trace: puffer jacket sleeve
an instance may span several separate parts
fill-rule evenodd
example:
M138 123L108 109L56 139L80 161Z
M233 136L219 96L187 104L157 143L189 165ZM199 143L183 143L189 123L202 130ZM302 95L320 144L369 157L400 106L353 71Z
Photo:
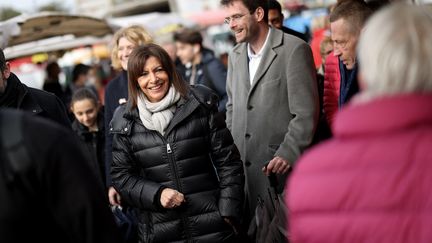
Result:
M111 175L114 188L119 192L123 200L127 202L131 206L146 210L157 210L158 206L154 202L155 196L162 187L162 185L152 181L150 181L140 175L139 168L135 162L130 141L130 133L125 132L125 134L119 131L131 131L130 123L124 124L118 124L118 120L124 121L124 118L117 116L117 110L111 123L112 131L114 135L113 139ZM118 129L121 127L125 127L122 129Z
M332 127L335 117L335 116L338 111L338 104L340 89L340 79L339 62L337 57L333 55L333 52L327 56L325 66L324 84L323 99L323 107L326 117L328 124Z
M232 217L240 221L241 217L244 193L244 173L242 163L239 152L234 143L232 136L225 123L223 114L219 112L215 112L210 115L209 124L210 130L211 156L219 177L220 183L220 196L218 205L220 213L222 217Z

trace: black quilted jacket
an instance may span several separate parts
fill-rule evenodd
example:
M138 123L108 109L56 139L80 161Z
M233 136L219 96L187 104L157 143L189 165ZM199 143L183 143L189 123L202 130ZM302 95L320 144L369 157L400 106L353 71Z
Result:
M210 90L204 87L193 88L187 99L182 99L178 102L176 112L164 135L156 131L145 128L139 118L137 108L130 110L126 104L116 111L109 130L114 134L113 147L113 160L111 172L114 187L120 192L122 199L131 205L140 209L139 237L141 242L226 242L232 240L233 233L230 227L223 221L222 217L231 217L240 220L243 198L244 175L239 153L227 128L222 115L217 112L217 98ZM184 194L186 202L182 206L172 209L163 209L159 203L159 191L164 187L174 188Z

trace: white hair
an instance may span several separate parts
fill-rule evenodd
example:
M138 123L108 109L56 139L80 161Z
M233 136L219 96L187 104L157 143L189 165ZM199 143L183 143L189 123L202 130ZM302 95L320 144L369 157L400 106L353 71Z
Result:
M388 96L396 94L411 93L423 93L432 92L432 13L421 6L410 5L406 4L392 4L392 5L378 12L367 22L363 31L361 34L357 50L360 64L360 72L364 88L358 99L368 99L380 96Z

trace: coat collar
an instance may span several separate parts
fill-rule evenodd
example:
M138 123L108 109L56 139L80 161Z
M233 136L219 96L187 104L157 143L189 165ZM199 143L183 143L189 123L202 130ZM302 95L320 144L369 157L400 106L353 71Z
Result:
M184 100L184 99L180 100L177 105L177 109L174 115L165 132L167 136L168 135L169 135L176 125L177 125L187 118L199 105L200 104L198 100L192 95L189 95L188 99Z
M283 32L274 28L269 27L271 28L269 39L267 44L264 48L263 52L263 56L260 64L254 77L253 84L252 82L251 93L257 85L262 79L262 78L266 72L269 68L271 64L276 57L277 53L274 49L282 45L283 43Z
M30 89L31 89L21 82L15 74L11 73L10 78L9 76L8 82L13 82L17 84L16 86L16 90L13 92L16 92L17 102L17 107L20 109L31 112L33 115L37 115L43 112L42 108L41 107L38 103L32 96Z
M270 27L271 29L270 34L267 45L264 47L262 60L257 70L251 88L248 74L245 75L245 80L241 81L247 86L247 90L253 91L258 84L263 78L264 75L277 55L275 49L283 45L283 37L284 33L280 30ZM237 54L238 58L235 61L235 67L241 67L242 70L248 70L248 64L247 43L241 43L236 46L232 51Z
M383 134L406 129L414 126L432 124L432 109L429 108L432 103L432 94L410 94L408 95L399 95L391 97L380 98L363 104L349 104L337 115L334 126L335 137L343 137L370 134Z
M174 115L165 132L165 136L168 136L171 131L180 123L190 115L201 103L190 93L187 98L181 98L177 103L177 109ZM128 102L126 106L123 118L130 121L129 123L123 125L131 124L131 120L132 121L142 124L142 123L139 117L138 109L136 108L130 109L130 103ZM125 130L126 131L130 131L130 128Z

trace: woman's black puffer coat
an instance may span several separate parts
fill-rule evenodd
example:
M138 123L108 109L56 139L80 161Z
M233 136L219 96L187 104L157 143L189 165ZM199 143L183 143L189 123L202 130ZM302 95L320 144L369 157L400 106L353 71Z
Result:
M132 206L140 209L139 237L141 242L226 242L232 240L233 232L229 225L225 223L222 217L231 217L240 221L243 199L244 176L242 164L239 153L220 113L217 113L217 96L202 85L192 89L187 99L182 99L178 102L176 111L164 135L156 131L145 128L140 119L136 108L130 110L127 105L121 107L117 110L111 123L111 131L114 135L113 148L113 161L111 172L114 187L120 192L122 199ZM184 194L186 202L180 206L173 209L165 209L160 206L160 190L166 187L173 188Z

